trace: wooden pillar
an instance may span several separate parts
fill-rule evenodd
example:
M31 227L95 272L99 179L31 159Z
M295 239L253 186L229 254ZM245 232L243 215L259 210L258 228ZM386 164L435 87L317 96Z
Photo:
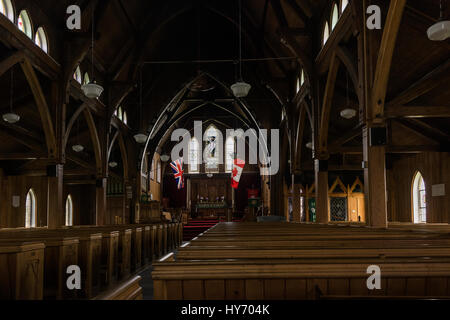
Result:
M368 225L372 227L387 228L387 208L386 185L386 165L385 156L386 134L386 127L372 128L365 127L363 131L364 172L364 185L366 204L366 213Z
M98 178L96 184L96 219L95 223L98 227L99 226L105 225L106 207L106 195L107 179L105 178Z
M53 229L61 227L65 224L63 204L63 177L64 173L62 164L58 164L56 165L48 166L47 169L48 195L47 204L47 224L48 228Z
M315 179L316 189L315 187L316 195L316 223L329 223L328 192L328 161L316 159L315 162Z
M295 222L299 222L301 221L301 217L300 215L301 207L300 209L301 204L300 185L298 184L294 184L293 187L292 201L293 211L293 221Z

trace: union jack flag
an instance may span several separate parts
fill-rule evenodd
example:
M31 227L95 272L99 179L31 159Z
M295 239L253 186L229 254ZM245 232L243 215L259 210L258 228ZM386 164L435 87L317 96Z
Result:
M174 161L169 165L171 166L174 173L174 177L177 182L177 186L179 190L180 189L184 188L184 184L183 173L184 175L183 166L183 160L181 159Z

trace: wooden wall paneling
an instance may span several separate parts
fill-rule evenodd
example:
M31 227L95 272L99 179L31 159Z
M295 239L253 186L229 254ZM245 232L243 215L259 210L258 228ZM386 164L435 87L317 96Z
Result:
M224 300L225 298L225 280L206 280L204 281L205 289L205 296L207 300Z
M258 279L246 279L245 282L245 295L248 300L263 300L265 297L264 291L264 287L265 283L264 280Z
M203 280L184 280L183 283L183 298L186 300L204 300L205 298L204 288L204 284Z

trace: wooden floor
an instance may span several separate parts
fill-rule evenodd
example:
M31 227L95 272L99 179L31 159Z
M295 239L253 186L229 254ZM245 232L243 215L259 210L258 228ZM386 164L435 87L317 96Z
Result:
M389 229L373 229L362 226L279 223L220 223L196 239L179 248L178 253L154 264L153 274L155 299L212 299L216 300L233 299L281 299L390 298L450 298L450 227L446 225L429 225L391 224ZM367 268L373 264L381 268L381 290L369 290L367 286Z

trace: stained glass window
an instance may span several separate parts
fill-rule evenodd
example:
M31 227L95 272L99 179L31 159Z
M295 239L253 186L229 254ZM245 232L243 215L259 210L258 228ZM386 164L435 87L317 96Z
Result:
M36 197L34 192L33 189L30 189L26 197L26 202L25 223L25 227L28 228L35 228L36 226Z
M217 147L218 137L218 132L215 126L211 126L205 131L206 141L206 145L204 153L204 157L207 171L214 171L218 170L219 160L219 151Z
M162 162L158 161L157 166L157 182L160 183L161 183L161 163Z
M125 110L123 113L123 122L124 124L128 124L128 120L127 113Z
M71 195L70 194L67 198L65 208L65 225L68 226L72 226L73 224L73 203Z
M413 184L413 205L414 219L414 223L426 223L426 189L424 180L421 173L417 172L414 179Z
M33 36L32 31L31 21L27 12L28 11L23 10L19 15L17 23L18 28L23 32L24 32L31 40Z
M342 9L341 9L342 11L343 13L348 4L348 0L342 0Z
M79 66L78 66L73 76L73 77L77 82L81 84L82 80L81 71Z
M200 172L199 171L199 144L196 138L194 137L193 137L190 142L189 147L189 172L194 173Z
M41 27L39 27L36 33L35 38L35 44L41 48L44 52L48 53L48 44L46 35L44 29Z
M13 8L12 4L10 0L0 0L0 13L6 16L11 21L14 23L14 15Z
M330 34L328 22L327 21L324 28L323 37L323 45L325 45L329 37L329 33Z
M235 155L235 142L233 137L228 137L226 143L226 149L225 153L226 159L226 166L225 171L227 172L231 172L233 168L233 163Z
M83 85L91 83L90 82L90 78L88 73L87 72L84 74Z
M335 30L334 29L339 19L339 12L337 4L334 4L333 7L331 22L331 30Z

